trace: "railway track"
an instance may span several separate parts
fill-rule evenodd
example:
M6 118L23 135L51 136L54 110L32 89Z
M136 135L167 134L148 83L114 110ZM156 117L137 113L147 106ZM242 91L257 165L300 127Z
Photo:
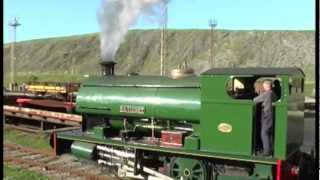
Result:
M59 179L82 180L97 180L114 179L118 179L118 178L107 175L105 169L103 169L96 164L92 164L79 161L74 157L69 155L63 156L57 156L50 152L29 148L15 144L5 143L3 148L4 156L4 162L15 166L27 169L38 172L49 177L49 179Z

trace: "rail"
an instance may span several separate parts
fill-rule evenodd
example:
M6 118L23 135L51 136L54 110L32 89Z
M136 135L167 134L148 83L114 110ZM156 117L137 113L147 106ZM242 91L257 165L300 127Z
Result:
M90 179L95 180L114 179L118 179L118 178L107 175L103 172L95 165L88 165L80 162L70 160L70 158L62 158L58 156L51 152L47 151L39 150L26 147L15 144L11 144L5 143L3 148L4 156L4 162L12 165L21 167L26 168L33 171L37 171L47 176L52 177L56 177L59 179L69 179L73 178L78 179Z

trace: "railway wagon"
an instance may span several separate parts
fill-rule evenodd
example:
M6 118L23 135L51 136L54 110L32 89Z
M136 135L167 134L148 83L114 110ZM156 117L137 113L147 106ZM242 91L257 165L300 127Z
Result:
M35 98L39 98L43 97L51 99L66 101L74 101L75 97L76 94L80 86L80 83L60 82L34 82L34 83L23 85L23 91L25 92L34 94Z
M168 77L150 76L120 76L110 75L88 80L81 85L76 101L76 111L83 116L83 125L82 130L59 133L52 135L52 144L58 153L70 152L81 158L96 161L100 164L115 169L119 177L129 177L147 179L169 179L212 180L245 179L255 180L266 179L282 180L293 179L307 179L312 178L311 159L299 150L303 144L304 108L304 74L302 70L297 68L216 68L207 71L198 76L191 76L178 79L172 79ZM260 155L261 146L260 133L260 121L261 105L253 103L253 98L257 96L259 84L264 79L273 80L273 91L278 98L273 104L273 129L271 133L272 141L272 155L267 157Z

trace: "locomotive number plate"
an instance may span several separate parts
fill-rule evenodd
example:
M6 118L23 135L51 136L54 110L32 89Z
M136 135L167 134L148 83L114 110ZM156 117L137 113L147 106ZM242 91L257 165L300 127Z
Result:
M145 112L145 108L142 106L125 105L124 105L120 105L120 112L127 113L142 114L146 113Z

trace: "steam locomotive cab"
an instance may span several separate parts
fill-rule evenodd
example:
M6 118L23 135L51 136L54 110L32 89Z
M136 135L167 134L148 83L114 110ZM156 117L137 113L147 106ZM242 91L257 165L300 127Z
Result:
M77 97L77 112L82 114L84 118L82 131L74 131L58 133L58 149L71 152L81 158L92 159L103 165L117 168L120 176L139 178L146 177L157 179L274 179L278 176L287 179L298 174L290 174L292 168L298 167L297 163L292 160L296 157L303 140L303 84L304 74L300 69L292 68L250 68L234 69L226 68L224 69L213 69L204 73L199 77L194 76L177 79L172 79L167 77L145 76L106 76L96 79L89 80L83 83ZM271 157L263 157L256 153L261 149L259 130L261 107L253 103L253 98L259 94L259 83L266 78L273 80L273 90L278 98L273 102L274 114L274 127L272 131L273 153Z
M232 69L219 69L206 72L201 78L201 101L202 105L201 110L201 121L200 125L203 132L201 136L202 147L206 150L210 150L215 152L249 156L257 155L257 151L261 149L260 130L261 104L255 105L252 100L259 92L259 86L264 79L272 80L273 84L272 89L277 98L273 101L273 117L274 125L271 134L273 141L273 158L285 159L298 150L302 144L303 136L303 114L304 110L303 103L304 96L302 92L304 75L299 69L279 69L281 70L263 69L248 68L237 71ZM209 131L208 127L216 127L213 131ZM292 92L293 87L298 91Z

